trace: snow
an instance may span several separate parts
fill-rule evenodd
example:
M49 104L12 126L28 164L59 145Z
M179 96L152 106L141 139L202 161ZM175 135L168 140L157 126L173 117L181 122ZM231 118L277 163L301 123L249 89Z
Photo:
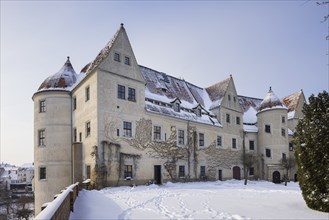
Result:
M249 181L247 186L243 185L243 181L233 180L228 181L181 183L167 183L160 186L154 185L147 186L119 187L111 187L103 189L99 191L88 191L84 190L80 192L74 206L74 212L70 214L70 219L328 219L328 214L312 210L307 207L302 197L298 183L289 182L287 186L264 181Z
M253 124L257 123L257 115L256 117L257 111L255 110L256 109L251 106L244 114L243 117L243 123Z
M295 111L291 111L289 112L288 113L288 120L291 119L293 119L295 116Z
M243 127L244 131L248 132L257 133L258 131L258 127L255 125L243 125Z

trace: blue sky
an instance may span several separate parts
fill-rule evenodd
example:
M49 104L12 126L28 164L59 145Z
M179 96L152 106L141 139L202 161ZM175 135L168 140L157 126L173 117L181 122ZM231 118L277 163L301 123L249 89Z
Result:
M58 71L69 57L77 73L84 67L84 65L93 60L120 27L120 23L124 23L138 63L148 67L186 80L201 87L207 87L232 75L239 95L264 98L270 86L280 98L302 89L307 97L328 89L328 41L324 40L328 32L328 23L321 23L323 16L329 12L328 7L316 5L315 1L175 1L67 1L1 1L1 148L0 161L18 165L33 161L33 105L32 96L44 79Z

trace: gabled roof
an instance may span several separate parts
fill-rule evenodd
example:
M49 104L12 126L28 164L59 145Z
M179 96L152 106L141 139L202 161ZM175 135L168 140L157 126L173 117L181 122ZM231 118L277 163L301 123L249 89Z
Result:
M43 82L38 89L38 91L43 89L56 88L60 88L64 89L71 86L75 83L77 79L77 75L69 59L69 57L67 57L67 60L63 66L58 72L44 80Z
M260 105L263 100L258 98L248 97L239 95L238 97L239 103L243 111L244 112L248 111L250 107L254 107L252 108L257 109Z
M228 87L230 80L230 78L228 78L211 86L207 88L206 87L206 91L208 92L210 98L213 102L221 100L224 97Z
M99 53L94 60L85 66L81 71L87 74L88 74L96 68L109 54L112 47L112 46L117 38L118 34L119 36L120 31L123 31L124 29L123 24L121 24L121 26L119 30L117 31L113 37L105 46Z
M288 107L288 111L291 112L291 111L295 111L297 107L299 102L302 95L302 91L297 91L299 92L296 92L283 98L283 103Z

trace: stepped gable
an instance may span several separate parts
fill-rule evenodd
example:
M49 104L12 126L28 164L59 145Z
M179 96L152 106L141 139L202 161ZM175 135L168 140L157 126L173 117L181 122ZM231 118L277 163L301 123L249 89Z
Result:
M69 59L69 57L67 57L67 60L63 66L58 72L44 80L43 82L38 89L38 91L43 90L41 89L59 88L64 89L68 87L70 87L75 83L77 79L77 75Z
M269 91L263 100L258 108L258 111L261 111L265 109L268 109L281 106L282 108L286 108L282 103L278 97L276 96L272 90L271 86L269 90Z
M230 80L230 78L228 78L211 86L207 88L206 89L206 90L208 93L211 100L212 101L218 101L222 99L224 97L228 87Z
M296 92L283 98L283 102L287 107L289 112L295 111L298 105L300 98L302 94L302 91L297 91L299 92Z
M258 98L248 97L239 95L238 97L239 103L241 107L244 112L248 111L250 107L254 107L252 108L257 109L260 105L263 100Z
M120 31L124 31L124 28L122 23L121 26L119 30L117 31L113 37L99 53L94 60L86 65L81 71L82 72L88 74L96 68L109 54L112 47L112 46L117 38L117 35L118 37Z

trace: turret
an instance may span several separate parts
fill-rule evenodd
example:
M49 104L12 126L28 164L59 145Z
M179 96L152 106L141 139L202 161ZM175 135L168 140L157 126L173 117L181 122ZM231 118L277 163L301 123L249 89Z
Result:
M275 179L279 178L278 182L281 180L284 173L284 171L280 164L280 160L284 157L288 157L289 152L288 147L289 143L288 136L287 113L288 112L287 108L274 93L271 87L270 87L269 91L260 105L257 110L258 142L259 149L258 149L261 156L260 169L261 170L260 177L267 180L276 181ZM276 175L274 178L274 174Z
M68 57L63 67L56 73L45 79L37 91L32 98L34 102L34 154L35 176L35 212L36 216L41 210L41 207L44 203L52 201L55 195L61 192L60 190L71 184L71 148L72 144L71 101L70 89L76 81L77 76Z

